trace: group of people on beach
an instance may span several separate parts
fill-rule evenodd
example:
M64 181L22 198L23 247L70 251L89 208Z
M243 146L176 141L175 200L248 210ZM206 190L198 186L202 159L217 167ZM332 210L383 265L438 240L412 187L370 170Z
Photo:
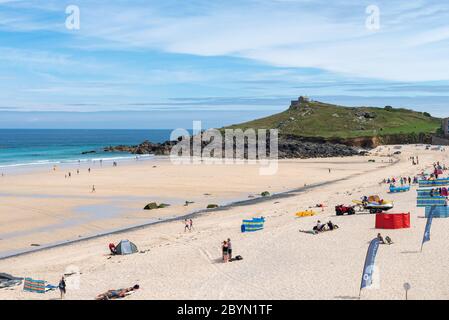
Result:
M313 231L318 232L331 231L339 228L337 224L331 223L333 222L329 220L328 222L323 224L320 220L318 220L316 226L313 227Z
M386 244L390 245L394 243L392 241L391 238L388 236L386 236L385 239L382 237L381 233L378 233L377 238L380 244Z
M445 187L441 188L434 188L430 190L430 197L448 197L449 195L448 189Z
M224 263L231 262L232 260L232 245L231 240L229 237L227 240L223 241L222 246L222 251L223 255L222 258Z
M397 177L388 178L384 179L383 182L384 184L388 184L391 186L395 186L398 182L401 186L408 185L417 184L418 182L418 177L416 177L416 176L412 178L410 176L408 177L403 177L395 178Z

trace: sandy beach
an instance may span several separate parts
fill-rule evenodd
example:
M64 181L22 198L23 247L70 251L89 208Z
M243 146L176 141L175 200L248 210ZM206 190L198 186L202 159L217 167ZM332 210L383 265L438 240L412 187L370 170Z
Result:
M427 150L418 146L402 146L401 155L394 156L392 164L386 155L397 150L386 146L372 151L372 155L361 157L296 160L280 160L277 175L261 176L255 165L173 165L166 159L120 163L116 168L109 163L91 165L91 173L87 172L87 165L76 164L54 170L50 167L44 167L25 173L15 172L0 178L0 253L3 257L28 250L90 237L95 238L0 260L0 271L19 276L45 280L54 285L67 270L79 270L79 288L68 288L66 299L94 299L96 295L109 289L128 287L138 283L141 288L126 299L358 299L360 279L368 243L380 232L374 228L375 215L335 216L335 205L346 204L365 195L379 194L382 198L395 201L394 212L411 212L411 229L379 230L393 239L394 245L380 247L377 259L379 287L362 291L361 299L404 299L403 283L411 283L409 299L449 299L449 279L444 275L449 262L446 256L449 240L449 219L437 219L432 227L432 238L419 253L425 222L423 209L416 209L416 186L409 193L387 194L388 186L379 183L386 177L412 176L431 167L435 161L447 162L449 153ZM10 289L0 289L0 299L54 299L60 296L55 291L42 295L24 292L20 286ZM109 256L108 243L117 243L122 239L128 239L135 243L141 252L124 256ZM241 219L261 216L266 218L265 229L254 233L240 233ZM302 233L298 230L310 230L318 220L331 220L339 226L338 230L317 235ZM225 264L221 260L221 241L232 238L234 255L241 255L243 260ZM244 202L193 215L194 231L184 232L183 217L205 208L209 204L227 205L239 201ZM318 216L296 218L295 213L322 203L325 209L316 209ZM152 201L171 204L168 208L144 211L143 206ZM110 234L111 231L168 220L175 220ZM420 156L420 165L412 166L409 157ZM260 198L261 191L270 191L272 197ZM185 207L186 200L195 202ZM71 171L70 179L64 176ZM93 184L97 192L91 192Z

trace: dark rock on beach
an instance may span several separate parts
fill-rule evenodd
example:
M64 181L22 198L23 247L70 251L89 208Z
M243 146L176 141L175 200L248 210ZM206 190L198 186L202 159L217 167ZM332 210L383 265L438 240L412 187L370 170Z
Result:
M342 144L338 144L329 142L315 141L309 141L293 136L280 136L278 140L278 156L280 159L291 158L315 158L338 157L343 157L359 155L360 151L354 147ZM104 148L104 152L125 152L138 155L146 154L161 155L168 156L173 146L176 145L177 141L168 141L161 143L153 143L149 141L145 141L139 145L129 146L123 145L115 146L111 146ZM267 154L269 154L270 148L270 143L269 136L267 136ZM202 142L202 150L208 145L208 142ZM245 141L245 153L244 158L248 157L246 148L247 144ZM234 142L234 157L235 155L235 140ZM224 157L224 150L221 156ZM225 141L223 141L223 146L225 145Z
M170 204L162 203L158 205L156 202L152 202L148 204L144 207L144 210L151 210L165 208L170 206Z

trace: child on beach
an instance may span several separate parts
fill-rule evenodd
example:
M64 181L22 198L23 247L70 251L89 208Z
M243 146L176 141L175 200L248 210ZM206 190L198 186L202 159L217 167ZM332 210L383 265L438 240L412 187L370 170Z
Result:
M189 230L192 231L193 229L193 221L191 218L189 221Z

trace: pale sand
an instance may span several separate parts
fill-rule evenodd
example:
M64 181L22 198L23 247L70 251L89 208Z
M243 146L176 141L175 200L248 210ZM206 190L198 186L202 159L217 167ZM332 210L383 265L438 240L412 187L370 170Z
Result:
M381 246L377 258L380 288L362 291L362 299L404 299L403 282L410 282L409 299L449 299L449 279L445 273L449 264L447 255L449 244L449 219L434 219L430 243L425 244L423 254L419 252L425 221L422 209L416 209L416 191L387 196L387 186L378 183L387 176L413 175L437 161L447 161L449 154L408 146L403 148L400 162L390 165L387 157L364 157L281 161L278 174L271 176L259 176L257 166L174 166L166 161L151 162L94 168L90 175L83 169L81 175L66 180L62 171L41 170L31 173L6 176L0 180L0 252L28 248L31 243L45 244L92 235L113 229L147 222L152 219L181 216L210 203L224 203L247 199L249 194L258 194L262 191L283 192L316 183L330 182L321 187L248 204L201 214L194 218L195 231L184 234L182 221L168 222L122 233L103 236L97 238L0 261L0 272L46 280L55 285L68 266L76 266L81 272L79 290L68 289L66 299L92 299L103 291L140 284L142 288L126 299L352 299L358 296L362 269L368 244L378 232L374 227L374 215L364 214L353 216L335 217L334 206L367 195L376 194L395 201L395 212L412 212L412 228L402 230L381 230L383 235L390 235L395 244L391 246ZM107 244L128 238L147 252L109 258ZM58 297L58 291L42 295L26 293L18 286L12 290L0 289L0 299L50 299ZM241 219L264 215L267 221L264 231L241 234L240 229ZM325 221L332 219L341 229L314 236L297 231L311 228L318 219ZM233 240L234 255L242 255L244 260L225 264L221 263L221 242L229 237ZM328 207L316 217L296 218L294 214L318 203L325 203ZM78 219L79 206L91 205L101 211L95 218ZM170 208L145 212L141 208L151 200L175 204ZM420 155L420 166L411 167L409 155ZM183 207L184 200L196 201L194 205ZM90 195L91 184L96 184L97 192ZM68 224L62 231L58 225L62 223ZM375 159L377 163L368 163L368 159ZM57 226L45 232L51 224ZM116 211L117 205L125 209Z

